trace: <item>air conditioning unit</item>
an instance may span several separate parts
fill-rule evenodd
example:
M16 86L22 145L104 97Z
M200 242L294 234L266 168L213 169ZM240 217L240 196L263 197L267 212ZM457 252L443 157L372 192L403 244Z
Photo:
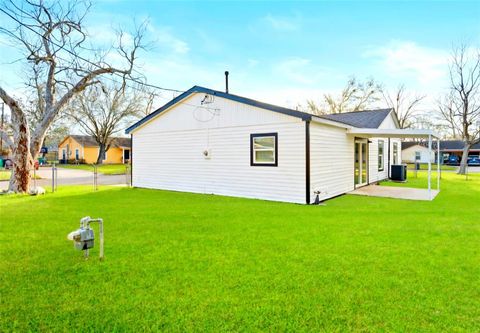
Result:
M398 165L391 165L391 168L390 179L396 181L406 181L407 179L407 165L405 164L400 164Z

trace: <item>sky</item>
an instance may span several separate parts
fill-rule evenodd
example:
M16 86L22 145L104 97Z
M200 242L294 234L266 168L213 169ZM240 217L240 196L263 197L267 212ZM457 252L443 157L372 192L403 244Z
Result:
M275 2L271 1L257 2L210 1L194 2L126 1L104 0L95 2L85 22L94 42L108 44L118 26L130 31L135 23L148 19L149 24L146 34L150 47L139 56L140 70L151 84L185 91L196 84L218 90L224 90L224 70L230 71L230 92L236 94L292 108L310 99L319 101L323 93L338 93L350 77L354 76L361 80L373 78L391 90L403 83L409 91L428 95L423 108L432 107L432 101L448 88L448 64L452 46L465 42L476 48L480 45L480 1L383 1L365 2L361 1ZM20 63L9 63L19 57L15 49L1 36L0 48L0 85L15 91L21 84ZM158 106L174 96L171 92L164 92ZM0 16L1 24L9 20L4 16Z

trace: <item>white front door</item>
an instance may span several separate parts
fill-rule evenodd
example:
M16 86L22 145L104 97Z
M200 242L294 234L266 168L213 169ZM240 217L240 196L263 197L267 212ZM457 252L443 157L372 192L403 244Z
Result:
M366 185L368 182L368 140L364 139L357 139L355 141L354 164L355 162L354 175L355 179L354 183L356 188Z

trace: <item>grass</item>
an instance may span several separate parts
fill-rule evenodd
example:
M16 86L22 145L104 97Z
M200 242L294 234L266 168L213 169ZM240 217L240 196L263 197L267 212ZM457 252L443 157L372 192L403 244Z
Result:
M0 170L0 181L6 181L10 179L11 171L9 170Z
M441 170L446 171L456 171L458 168L458 166L449 165L441 164ZM428 170L428 164L426 163L420 163L420 170ZM415 168L415 164L413 163L407 163L408 169L409 170L414 170ZM437 170L437 165L434 163L432 163L432 170Z
M103 165L98 165L98 172L107 175L118 175L125 174L127 166L124 164L101 164ZM73 169L80 170L84 170L93 172L94 170L93 165L89 164L81 164L77 165L65 164L59 164L58 167L63 168Z
M11 172L11 170L1 170L0 168L0 181L6 181L10 180ZM40 179L42 178L38 175L35 175L35 179ZM33 176L32 174L32 178L33 180Z
M443 175L442 191L433 202L389 199L347 195L328 201L326 206L309 206L207 195L103 186L99 192L91 192L91 187L61 187L58 192L39 197L0 197L1 226L0 241L0 331L319 331L472 332L480 330L480 174L470 176L469 182L452 172ZM66 238L67 233L77 228L79 219L86 215L105 218L105 262L98 262L98 248L93 249L89 260L85 261ZM425 180L423 172L415 179L411 178L411 185L419 187Z

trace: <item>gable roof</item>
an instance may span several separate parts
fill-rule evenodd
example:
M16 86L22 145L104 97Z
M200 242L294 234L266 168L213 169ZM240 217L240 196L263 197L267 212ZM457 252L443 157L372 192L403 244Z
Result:
M85 147L97 147L99 146L97 142L95 141L94 137L85 135L71 135L66 137L66 138L70 137L72 138L80 144ZM111 139L115 141L111 144L111 147L121 147L130 148L131 146L131 139L129 138L115 137ZM59 145L63 143L64 139Z
M308 113L295 110L270 104L244 97L207 88L199 86L194 86L170 101L155 111L140 120L131 126L127 128L125 132L129 134L138 127L148 122L160 114L176 104L187 98L194 93L203 93L224 98L230 100L271 111L306 120L311 120L314 115ZM321 118L356 127L363 128L378 128L383 121L393 109L380 109L378 110L372 110L360 111L338 114L319 116L314 117Z
M354 127L363 128L378 128L389 114L392 112L392 109L379 109L375 110L370 110L358 111L343 113L324 115L320 117L323 118L343 123Z
M287 115L305 120L309 120L312 118L312 114L270 104L258 101L244 97L199 86L194 86L158 109L152 113L143 118L139 121L128 128L124 131L128 134L132 132L136 128L147 122L169 108L195 93L205 93L211 95L220 97L241 103L260 108Z

